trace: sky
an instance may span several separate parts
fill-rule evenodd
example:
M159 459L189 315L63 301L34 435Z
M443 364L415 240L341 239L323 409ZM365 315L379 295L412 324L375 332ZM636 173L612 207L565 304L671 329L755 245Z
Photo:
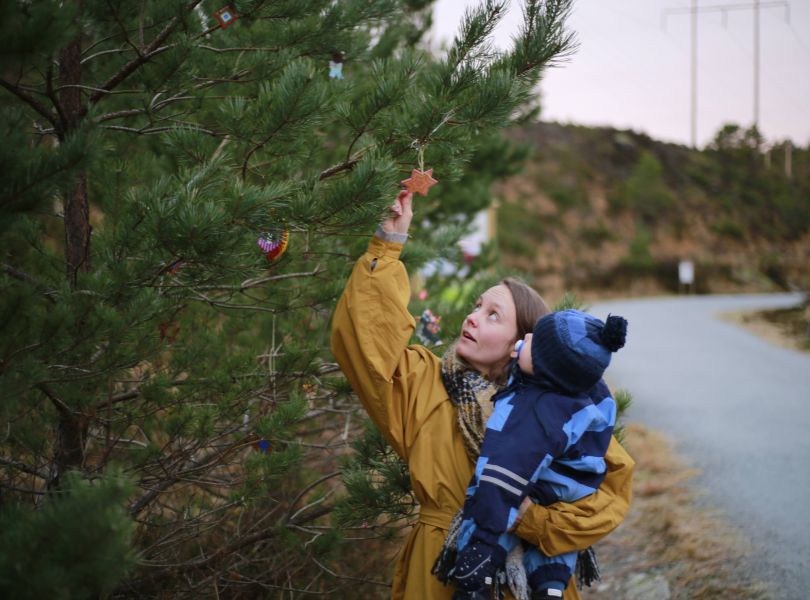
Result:
M693 0L575 0L568 27L576 33L580 48L567 63L547 71L541 83L542 120L594 126L609 126L637 131L665 141L691 145L691 15L676 10L690 8ZM787 139L803 147L810 145L810 0L760 1L760 49L759 128L769 143ZM754 11L750 9L699 12L697 20L697 147L708 144L723 124L731 122L748 127L754 123ZM431 43L434 47L450 42L456 33L465 7L476 4L478 0L436 0ZM495 32L494 46L507 49L522 19L521 0L511 0L510 9ZM733 6L753 6L753 0L699 0L698 7Z

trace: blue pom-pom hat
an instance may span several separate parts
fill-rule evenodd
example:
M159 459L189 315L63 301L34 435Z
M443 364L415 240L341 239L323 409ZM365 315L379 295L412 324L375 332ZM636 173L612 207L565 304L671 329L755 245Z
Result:
M534 327L531 352L535 377L545 384L569 394L579 394L587 391L599 381L610 363L612 354L624 346L627 332L627 320L618 316L608 316L606 322L579 310L570 309L549 314L541 318Z

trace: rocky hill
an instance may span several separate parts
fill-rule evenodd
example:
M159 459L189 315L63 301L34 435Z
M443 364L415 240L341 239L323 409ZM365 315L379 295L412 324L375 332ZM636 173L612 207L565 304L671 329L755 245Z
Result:
M534 284L550 296L566 290L582 293L634 295L678 291L677 264L682 260L692 260L695 266L695 291L701 293L810 289L810 148L789 148L784 144L773 145L766 153L757 132L727 125L705 150L697 151L683 146L659 142L632 131L538 123L510 133L512 140L529 146L533 153L521 173L498 184L498 244L504 264L531 274Z

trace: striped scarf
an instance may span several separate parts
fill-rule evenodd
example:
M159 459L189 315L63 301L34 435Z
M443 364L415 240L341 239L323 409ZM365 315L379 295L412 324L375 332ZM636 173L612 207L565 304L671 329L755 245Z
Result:
M451 344L443 355L441 363L441 376L450 399L456 408L458 426L462 434L468 456L473 462L477 461L484 436L486 423L493 410L492 397L500 388L484 377L456 354L456 344Z

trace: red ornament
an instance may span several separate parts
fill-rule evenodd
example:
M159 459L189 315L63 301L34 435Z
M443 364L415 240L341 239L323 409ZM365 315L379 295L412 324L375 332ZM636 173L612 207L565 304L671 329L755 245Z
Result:
M285 230L280 234L275 234L267 233L262 235L257 241L258 246L262 249L268 262L272 262L281 256L287 250L289 235L289 231Z
M229 4L215 11L214 15L218 20L220 22L220 26L224 29L231 25L234 21L238 19L238 15L230 4Z

